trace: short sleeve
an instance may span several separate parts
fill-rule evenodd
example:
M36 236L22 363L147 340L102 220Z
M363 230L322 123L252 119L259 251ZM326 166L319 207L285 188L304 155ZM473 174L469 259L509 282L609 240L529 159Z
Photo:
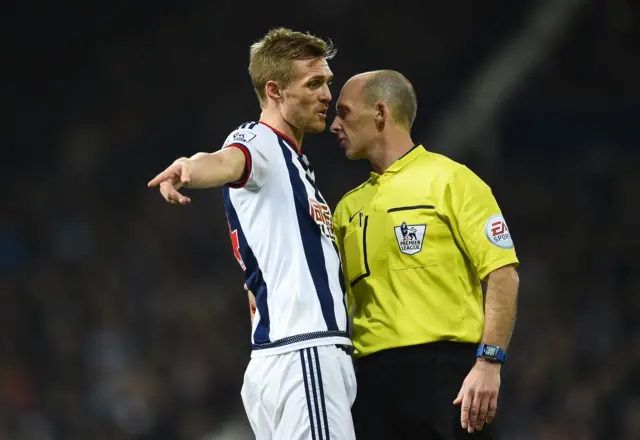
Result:
M246 164L245 171L241 180L227 185L232 188L244 188L255 191L262 187L268 178L269 162L265 135L253 130L240 128L234 131L228 136L224 143L222 148L237 148L241 150L245 156Z
M476 269L480 278L484 280L492 271L504 266L518 263L513 241L505 220L494 196L489 186L467 167L462 166L453 173L447 184L444 197L447 214L455 236Z

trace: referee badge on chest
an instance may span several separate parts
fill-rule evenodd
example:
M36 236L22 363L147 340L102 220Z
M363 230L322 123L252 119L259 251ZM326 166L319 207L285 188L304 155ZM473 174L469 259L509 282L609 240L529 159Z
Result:
M421 251L427 226L426 224L418 225L409 225L405 222L402 222L402 225L394 227L396 239L398 243L401 252L408 255L413 255Z

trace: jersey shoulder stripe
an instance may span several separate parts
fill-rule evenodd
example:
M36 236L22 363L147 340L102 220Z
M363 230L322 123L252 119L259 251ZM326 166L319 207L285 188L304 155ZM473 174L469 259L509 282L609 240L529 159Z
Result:
M235 144L240 144L244 145L250 149L257 149L274 153L280 150L277 139L280 137L267 126L259 122L245 122L239 126L228 135L224 142L223 146ZM266 148L268 150L262 150Z
M237 127L234 131L236 130L243 129L248 129L250 130L256 127L259 123L255 121L249 121L251 122L246 122Z

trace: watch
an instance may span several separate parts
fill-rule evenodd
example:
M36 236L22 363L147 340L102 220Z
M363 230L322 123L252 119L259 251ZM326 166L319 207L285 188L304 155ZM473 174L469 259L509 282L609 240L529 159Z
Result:
M506 352L496 345L485 344L481 344L478 348L476 355L476 359L481 357L490 361L496 361L504 364L507 358Z

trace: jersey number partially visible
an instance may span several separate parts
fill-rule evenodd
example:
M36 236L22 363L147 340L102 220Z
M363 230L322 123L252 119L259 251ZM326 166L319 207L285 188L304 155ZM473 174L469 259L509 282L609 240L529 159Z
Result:
M246 267L243 261L242 257L240 253L240 245L238 237L238 230L232 230L229 221L228 223L229 231L232 244L233 252L236 259L240 265L243 271L246 271Z

